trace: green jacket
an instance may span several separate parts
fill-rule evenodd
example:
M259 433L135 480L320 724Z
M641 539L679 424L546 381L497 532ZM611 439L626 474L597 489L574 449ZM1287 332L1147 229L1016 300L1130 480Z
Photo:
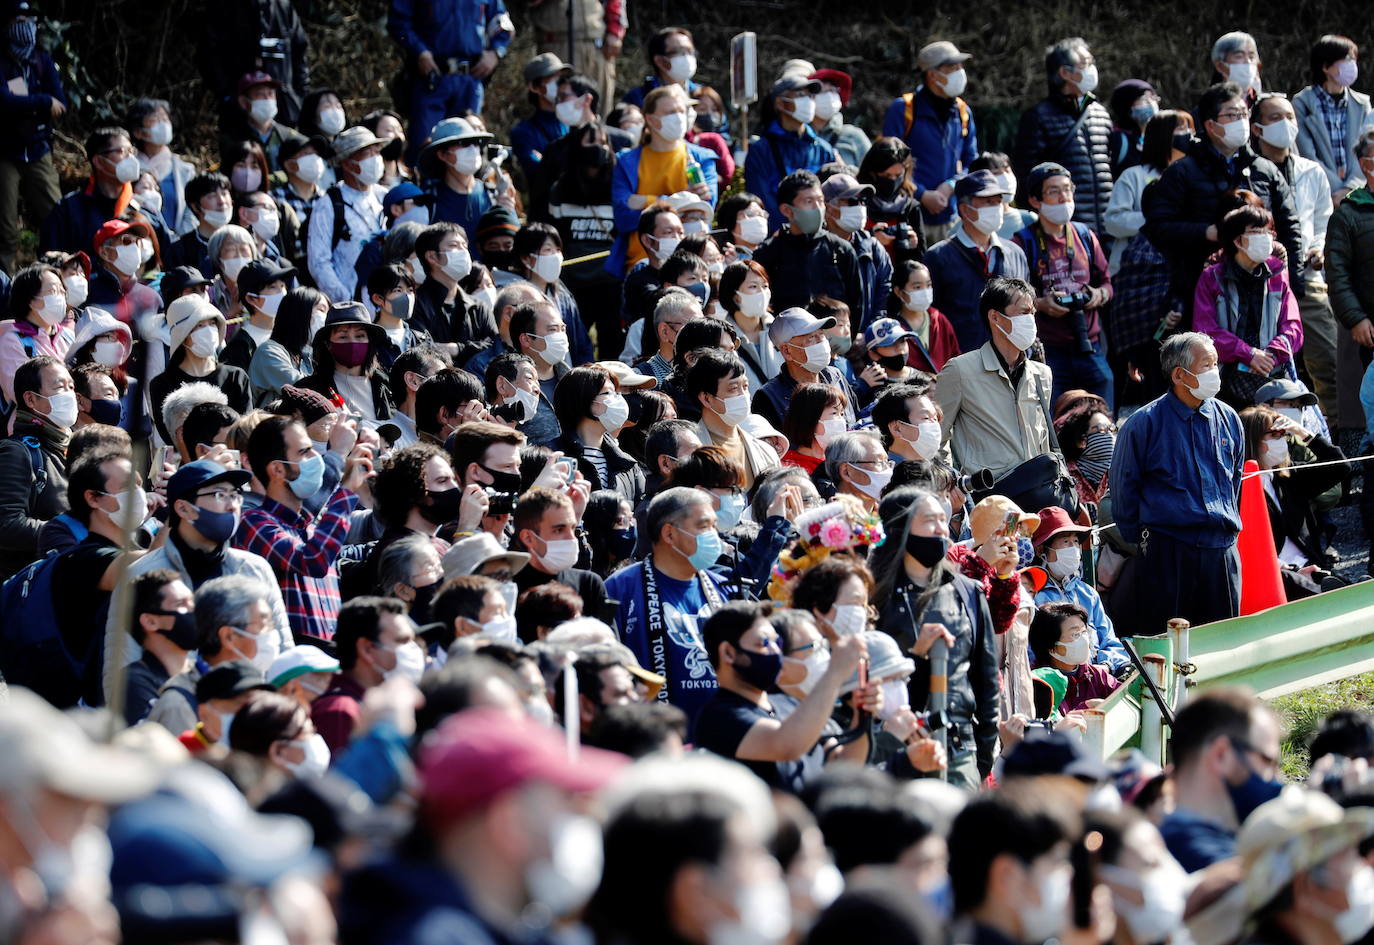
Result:
M1374 315L1374 195L1366 186L1352 191L1334 211L1328 223L1325 253L1325 271L1330 302L1335 315L1345 329L1351 329L1361 321Z

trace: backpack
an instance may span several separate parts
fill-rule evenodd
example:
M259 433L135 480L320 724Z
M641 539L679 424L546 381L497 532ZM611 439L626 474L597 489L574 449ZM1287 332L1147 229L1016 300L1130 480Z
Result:
M87 675L89 654L72 654L60 633L55 607L53 582L56 563L63 555L54 551L30 564L0 585L0 673L9 685L25 686L60 708L75 705L80 697Z
M328 188L325 192L332 206L333 212L333 221L331 239L329 250L330 254L340 242L352 241L352 234L345 217L346 208L341 191L337 183ZM305 258L309 259L309 228L307 224L302 242Z
M904 104L904 129L902 137L904 141L910 133L914 124L915 102L915 91L902 94L901 98ZM969 133L970 110L962 98L956 97L955 102L959 114L961 127L960 138L966 138Z

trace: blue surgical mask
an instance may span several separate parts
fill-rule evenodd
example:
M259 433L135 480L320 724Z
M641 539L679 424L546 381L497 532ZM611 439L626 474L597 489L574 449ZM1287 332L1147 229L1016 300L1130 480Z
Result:
M683 287L696 297L704 307L709 299L709 286L704 282L698 281Z
M303 500L315 494L322 487L325 468L325 463L322 456L318 454L298 462L282 460L282 462L298 466L298 474L295 479L288 481L288 486L297 497Z
M235 512L218 512L197 506L198 517L192 524L196 531L200 533L205 539L219 545L227 543L234 535L239 524L239 515Z
M1242 759L1248 775L1245 781L1238 785L1233 785L1226 781L1226 789L1233 805L1238 823L1243 823L1253 811L1263 804L1278 797L1284 784L1280 781L1265 779L1255 772L1244 759L1244 747L1232 740L1232 748Z
M632 556L637 542L637 528L632 526L628 528L612 530L607 545L607 550L618 559L627 559Z
M739 522L746 504L742 494L731 494L719 497L720 507L717 513L717 528L724 530L728 530L735 527Z
M687 557L692 567L697 570L704 570L715 564L722 554L722 543L717 531L713 529L695 535L695 551Z

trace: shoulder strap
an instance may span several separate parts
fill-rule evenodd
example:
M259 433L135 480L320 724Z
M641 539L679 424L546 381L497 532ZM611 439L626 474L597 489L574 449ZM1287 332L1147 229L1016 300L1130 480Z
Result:
M903 93L901 97L904 104L904 125L903 138L906 138L910 133L914 125L915 97L915 91Z
M959 114L961 126L961 138L969 137L970 111L965 101L961 98L956 98L955 102Z
M17 333L22 346L29 358L37 356L36 339L36 335Z
M1088 101L1083 107L1073 124L1056 146L1047 153L1050 158L1054 158L1069 144L1078 133L1086 119L1092 103Z
M82 542L88 536L89 532L87 527L69 513L61 513L53 520L62 522L73 535L78 543Z
M28 451L34 479L34 495L40 495L46 490L48 479L40 442L35 436L23 436L21 441Z
M334 211L333 230L331 248L342 242L347 242L352 240L351 231L346 220L346 204L337 182L326 191L330 199Z

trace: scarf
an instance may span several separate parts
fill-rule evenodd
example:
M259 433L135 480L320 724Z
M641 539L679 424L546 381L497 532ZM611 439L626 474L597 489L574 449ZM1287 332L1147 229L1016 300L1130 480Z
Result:
M20 406L15 410L14 430L15 436L33 436L39 440L44 452L64 458L71 438L71 432L56 426L46 418L29 410L27 407Z
M1087 482L1094 486L1100 484L1110 468L1116 439L1114 434L1100 431L1087 435L1085 448L1082 454L1076 462L1077 468Z
M36 21L29 20L12 22L9 26L8 33L9 46L12 56L20 62L27 62L32 56L36 47Z
M178 533L175 524L169 522L170 532L168 537L178 550L187 573L191 580L192 587L198 587L209 579L220 576L222 572L227 544L208 553L192 547L184 541Z

